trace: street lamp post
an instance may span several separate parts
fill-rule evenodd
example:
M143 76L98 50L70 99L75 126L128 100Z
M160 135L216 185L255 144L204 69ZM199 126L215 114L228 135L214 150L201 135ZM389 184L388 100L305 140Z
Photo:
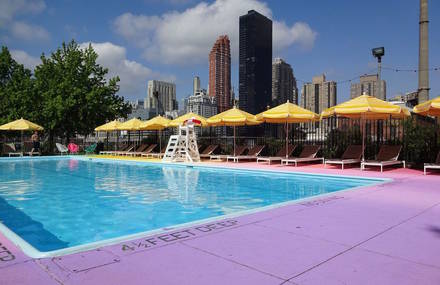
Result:
M378 62L378 81L377 85L378 91L378 98L381 99L385 100L387 98L382 98L381 79L381 59L383 55L384 57L385 51L384 47L376 47L378 48L373 48L372 51L373 56L377 58Z

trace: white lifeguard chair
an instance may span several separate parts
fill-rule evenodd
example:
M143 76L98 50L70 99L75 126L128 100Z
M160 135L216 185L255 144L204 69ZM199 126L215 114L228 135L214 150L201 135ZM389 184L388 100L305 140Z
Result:
M171 135L165 152L162 161L167 162L200 162L200 157L198 149L197 142L196 134L194 128L194 119L190 119L185 122L184 125L179 126L179 131L178 135Z

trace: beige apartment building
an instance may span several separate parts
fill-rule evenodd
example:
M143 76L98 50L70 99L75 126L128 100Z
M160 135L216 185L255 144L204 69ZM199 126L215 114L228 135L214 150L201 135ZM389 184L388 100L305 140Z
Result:
M318 114L324 110L337 104L337 85L335 81L326 81L326 78L324 74L313 77L313 78L311 83L305 83L302 88L301 93L301 106Z
M368 74L360 76L360 83L352 83L350 89L350 95L351 99L355 98L361 95L366 94L378 98L382 100L386 100L386 84L385 80L381 80L381 91L379 96L378 87L378 74L366 75Z

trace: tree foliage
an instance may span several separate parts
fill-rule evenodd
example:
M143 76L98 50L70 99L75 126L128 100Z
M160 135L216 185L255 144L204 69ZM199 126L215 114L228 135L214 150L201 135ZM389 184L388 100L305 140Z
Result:
M105 77L109 70L96 63L98 55L93 49L91 45L84 49L73 41L68 44L63 43L50 57L41 56L42 64L35 68L35 86L43 101L41 112L44 120L43 124L52 134L68 138L75 134L87 135L92 132L95 127L118 117L126 117L131 108L124 102L124 98L117 96L119 78L115 77L107 81Z
M107 79L108 70L96 63L98 56L90 44L87 48L80 47L74 40L69 43L65 43L49 56L42 54L41 59L41 64L36 67L33 76L30 70L25 68L12 58L7 48L3 47L0 56L0 123L23 117L42 125L49 134L51 139L55 136L69 138L76 134L87 135L91 133L96 126L119 117L126 117L130 110L130 105L124 102L124 98L117 95L119 88L119 77Z
M32 77L31 71L15 61L6 47L2 47L0 54L0 124L3 124L15 119L18 119L22 117L27 118L30 120L39 120L39 108L35 104L37 95L34 89L34 80Z

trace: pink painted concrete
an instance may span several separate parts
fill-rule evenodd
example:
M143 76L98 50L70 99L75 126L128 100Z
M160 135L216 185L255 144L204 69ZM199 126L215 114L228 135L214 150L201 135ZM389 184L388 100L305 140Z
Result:
M209 162L209 166L257 168L278 171L294 171L327 174L393 178L394 182L347 192L337 192L328 197L317 197L312 200L206 225L172 230L167 233L135 240L67 256L34 260L28 257L4 237L0 235L0 284L187 284L440 284L440 174L424 176L421 171L389 168L383 174L375 170L360 171L356 168L341 170L335 167L324 168L320 165L289 167L258 165L254 163L217 163Z

